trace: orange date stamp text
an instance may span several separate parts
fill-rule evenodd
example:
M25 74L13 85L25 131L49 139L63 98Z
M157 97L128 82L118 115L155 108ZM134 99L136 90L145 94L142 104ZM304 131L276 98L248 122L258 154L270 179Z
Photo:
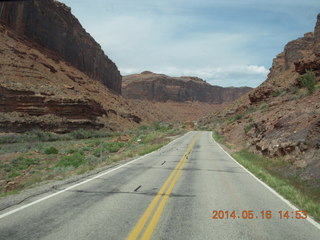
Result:
M247 219L251 220L252 219L267 219L267 220L276 218L279 219L307 219L308 215L308 211L298 210L291 210L293 211L285 210L286 211L281 210L277 211L265 210L260 211L248 210L244 210L240 211L232 210L231 211L227 210L215 210L211 213L213 214L212 219L222 220L223 219Z

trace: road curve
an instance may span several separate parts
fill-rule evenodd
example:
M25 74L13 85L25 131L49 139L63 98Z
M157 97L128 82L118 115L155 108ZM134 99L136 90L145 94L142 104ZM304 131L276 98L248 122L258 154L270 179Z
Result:
M317 224L311 224L307 219L296 219L295 210L279 197L273 193L226 154L213 140L210 132L189 132L168 145L157 151L144 157L107 171L83 182L30 199L23 203L0 212L0 239L43 239L47 240L116 239L257 239L320 239L320 230ZM280 218L279 210L289 218Z

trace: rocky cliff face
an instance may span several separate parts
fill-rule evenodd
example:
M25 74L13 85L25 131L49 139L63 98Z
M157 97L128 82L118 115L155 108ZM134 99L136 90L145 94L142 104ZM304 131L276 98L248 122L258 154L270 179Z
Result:
M320 57L320 14L318 14L317 19L316 28L315 26L314 35L314 54L318 57Z
M121 76L115 64L105 55L100 46L83 28L77 19L71 13L71 9L59 2L54 0L33 0L31 1L17 1L0 3L0 20L2 24L15 31L15 33L27 38L50 50L55 54L62 58L92 78L100 81L109 88L121 94Z
M282 157L286 160L291 163L294 169L286 169L285 174L291 174L295 172L304 180L311 180L313 185L316 178L319 184L320 175L320 134L319 130L320 122L320 57L319 53L320 35L320 14L319 14L314 32L305 34L304 37L298 39L290 42L284 47L284 51L275 58L267 80L254 90L236 102L210 118L202 120L202 124L208 124L223 123L219 127L219 131L224 135L226 140L241 148L248 147L253 152L273 157ZM306 88L302 87L299 80L306 70L310 70L315 73L316 85L316 89L314 93L309 93Z
M60 59L48 57L41 47L34 48L30 46L30 42L16 37L14 32L11 32L2 25L0 27L0 132L23 132L38 129L60 132L66 132L81 128L91 128L98 129L100 128L119 129L136 125L137 119L130 107L124 107L124 102L122 98L109 91L101 82L90 79L87 75ZM108 111L113 108L117 111Z
M157 74L147 71L140 74L136 74L123 77L122 93L124 97L128 98L153 100L162 102L169 101L183 102L190 101L196 101L220 104L225 102L229 102L238 98L252 89L248 87L234 88L225 88L217 86L212 86L201 79L196 77L171 77L161 74Z
M275 76L287 70L292 70L300 74L306 73L306 70L310 70L314 71L318 74L320 74L320 69L319 65L320 61L320 13L317 17L317 21L316 26L313 32L306 33L303 37L297 39L289 42L286 45L283 52L278 55L273 61L267 81L272 79Z

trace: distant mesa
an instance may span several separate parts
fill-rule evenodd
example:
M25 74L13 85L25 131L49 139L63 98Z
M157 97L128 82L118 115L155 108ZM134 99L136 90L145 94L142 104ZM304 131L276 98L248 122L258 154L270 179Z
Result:
M149 71L145 71L141 72L141 74L155 74L153 72Z
M217 86L213 86L201 79L197 77L186 76L180 77L172 77L162 74L157 74L149 71L145 71L140 74L134 74L123 77L122 90L123 97L134 99L142 99L162 102L169 101L183 102L190 101L195 101L219 104L232 101L253 89L249 87L239 87L241 88L229 87L225 88Z

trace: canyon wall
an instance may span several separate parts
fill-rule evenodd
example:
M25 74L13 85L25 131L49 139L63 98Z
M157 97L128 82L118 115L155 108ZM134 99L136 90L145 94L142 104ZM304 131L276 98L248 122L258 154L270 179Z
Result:
M319 13L314 31L307 33L302 37L287 43L282 53L278 54L274 60L267 79L258 87L221 111L210 117L202 120L198 124L214 126L223 136L225 140L240 150L246 148L255 153L275 158L282 158L291 163L290 168L281 169L281 174L296 175L305 180L310 180L310 184L319 189L320 170L320 91L320 15ZM310 91L300 82L307 70L314 72L314 77L309 77L309 85L314 84L314 91Z
M0 3L0 23L9 28L22 37L26 37L32 41L50 50L64 60L88 75L90 77L101 82L110 89L117 93L121 93L121 75L116 66L103 52L100 45L88 34L75 17L71 14L71 9L62 3L54 0L32 0L30 1L18 1L4 2Z
M123 96L127 98L138 99L143 99L164 102L169 100L178 102L195 101L219 104L232 101L238 98L252 89L248 87L235 88L231 87L225 88L217 86L212 86L201 79L196 77L171 77L161 74L157 74L147 71L140 74L136 74L123 77Z

